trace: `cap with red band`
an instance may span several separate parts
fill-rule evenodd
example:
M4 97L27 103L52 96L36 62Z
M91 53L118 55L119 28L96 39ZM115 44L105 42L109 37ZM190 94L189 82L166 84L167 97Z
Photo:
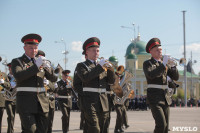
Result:
M92 37L88 39L84 42L83 47L83 54L82 52L83 56L85 54L87 49L91 47L99 47L100 45L100 40L96 37Z
M27 44L39 44L40 43L42 39L40 35L36 34L28 34L26 35L21 39L22 43Z
M7 66L10 67L11 67L11 63L8 63Z
M146 52L149 53L150 53L150 50L155 47L157 46L161 46L161 43L159 39L157 38L153 38L147 43L146 48Z

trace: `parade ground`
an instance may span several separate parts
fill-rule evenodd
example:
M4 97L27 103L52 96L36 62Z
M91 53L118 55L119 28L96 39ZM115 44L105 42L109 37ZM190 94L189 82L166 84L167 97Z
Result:
M177 107L175 108L171 108L170 111L170 132L175 133L189 132L194 133L200 133L200 108L195 107L191 108L192 107L185 108L181 108ZM153 133L154 128L155 124L150 110L146 111L127 111L128 118L128 122L130 126L129 128L125 130L125 133ZM82 133L83 131L79 129L80 121L80 112L74 111L72 111L71 114L70 122L69 133ZM62 113L59 111L55 111L54 121L53 128L53 133L62 133L62 129L61 124L62 126L61 119ZM114 110L111 114L111 122L110 127L109 129L110 133L114 133L114 129L116 121L116 113ZM20 133L21 131L21 125L20 121L19 116L17 113L16 115L15 123L14 127L15 133ZM5 110L4 112L2 124L2 133L6 133L7 129L7 115Z

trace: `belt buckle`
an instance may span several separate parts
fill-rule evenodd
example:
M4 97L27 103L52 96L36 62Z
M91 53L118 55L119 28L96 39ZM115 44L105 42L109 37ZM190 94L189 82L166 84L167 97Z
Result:
M102 92L102 88L98 88L100 95Z
M101 90L103 89L99 88L98 87L98 91L101 95Z
M39 87L37 87L37 93L39 93Z

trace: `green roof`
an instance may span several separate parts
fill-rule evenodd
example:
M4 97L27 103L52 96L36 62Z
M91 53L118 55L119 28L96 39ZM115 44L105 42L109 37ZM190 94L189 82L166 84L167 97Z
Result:
M183 75L182 76L184 75L184 71L183 70L179 70L179 75ZM191 77L191 73L190 72L186 72L186 77ZM192 77L200 77L198 75L194 74L192 74Z
M145 52L147 51L142 51L144 52L140 52L139 55L150 55L152 54Z
M126 56L130 55L128 54L131 53L132 49L136 48L135 47L135 44L137 49L138 49L138 53L135 54L146 54L146 49L145 51L146 46L146 42L142 41L138 41L134 42L135 41L131 42L131 44L129 44L129 46L127 48L125 56Z
M118 60L115 56L111 56L109 59L110 62L118 62Z
M128 54L127 59L137 59L137 56L135 54L129 53L129 56Z

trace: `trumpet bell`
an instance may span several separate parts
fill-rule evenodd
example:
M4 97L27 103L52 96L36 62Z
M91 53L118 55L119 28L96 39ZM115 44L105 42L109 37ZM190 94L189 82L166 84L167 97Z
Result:
M170 57L168 61L168 64L171 66L177 66L177 63L178 61L180 66L184 66L186 63L186 59L184 58L179 59L172 57Z

